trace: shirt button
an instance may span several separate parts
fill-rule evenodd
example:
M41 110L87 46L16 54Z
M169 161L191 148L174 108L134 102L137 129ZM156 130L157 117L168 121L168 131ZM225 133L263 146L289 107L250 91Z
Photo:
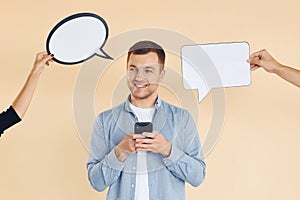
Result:
M132 184L131 186L133 189L134 185L134 184Z
M133 167L133 170L137 169L135 168L137 167Z

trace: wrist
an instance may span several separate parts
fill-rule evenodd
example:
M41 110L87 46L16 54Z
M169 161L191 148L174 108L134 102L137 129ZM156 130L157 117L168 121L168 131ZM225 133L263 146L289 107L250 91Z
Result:
M120 162L124 162L126 159L128 154L120 149L121 148L117 147L114 149L115 154L117 158Z
M169 141L168 143L161 153L162 157L164 158L169 157L171 152L172 146L172 145Z
M277 63L273 69L272 72L278 75L282 72L281 71L287 66L285 66L281 64Z
M30 76L38 76L42 73L42 69L36 68L38 67L33 67L30 73Z

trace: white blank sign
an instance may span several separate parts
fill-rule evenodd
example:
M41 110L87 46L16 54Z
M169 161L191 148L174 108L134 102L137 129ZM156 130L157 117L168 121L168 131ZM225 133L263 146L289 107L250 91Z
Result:
M221 88L241 86L245 86L251 84L251 79L250 64L246 61L249 57L249 46L247 42L236 42L234 43L203 44L188 46L184 46L181 51L182 64L183 82L185 89L198 89L199 95L199 102L201 102L212 88Z

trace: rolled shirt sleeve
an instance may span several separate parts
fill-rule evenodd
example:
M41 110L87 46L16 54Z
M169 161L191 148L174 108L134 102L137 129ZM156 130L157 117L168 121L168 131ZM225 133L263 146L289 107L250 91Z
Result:
M185 138L184 145L183 149L178 148L177 146L172 144L172 148L169 157L163 158L163 162L164 162L168 170L175 176L180 179L189 183L195 187L200 185L204 179L206 174L205 169L206 169L206 165L204 161L199 137L198 132L193 120L188 112L185 112L183 115L184 126L182 130Z
M95 122L92 134L90 154L87 165L88 173L88 177L91 184L94 189L98 191L102 191L112 184L117 181L124 167L124 163L119 161L116 157L114 150L114 148L109 148L108 141L105 139L103 125L103 115L99 115Z

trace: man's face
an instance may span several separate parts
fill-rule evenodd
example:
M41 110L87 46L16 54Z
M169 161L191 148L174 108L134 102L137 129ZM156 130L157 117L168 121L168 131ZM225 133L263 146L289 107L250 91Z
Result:
M133 97L137 99L145 99L153 95L156 95L156 90L157 92L159 82L163 79L164 74L164 70L162 70L163 66L159 62L158 55L154 52L150 52L146 54L131 54L128 60L127 67L127 83Z

